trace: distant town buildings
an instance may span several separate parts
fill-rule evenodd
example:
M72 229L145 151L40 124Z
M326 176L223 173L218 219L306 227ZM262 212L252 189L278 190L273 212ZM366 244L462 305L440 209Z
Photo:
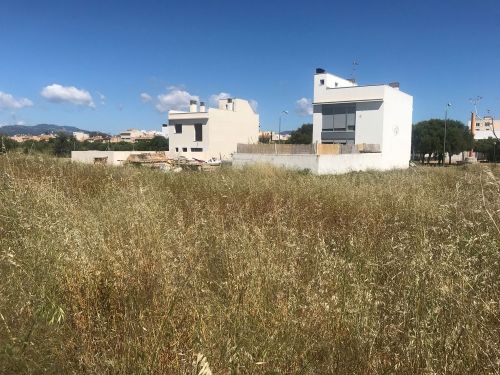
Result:
M43 141L47 141L51 139L56 138L56 134L49 134L33 135L29 135L17 134L9 138L13 140L14 141L19 142L34 141L38 142Z
M259 140L264 143L275 142L281 141L284 142L289 140L291 136L291 133L287 131L288 132L281 132L281 134L277 132L269 131L260 131L259 134Z
M156 136L163 136L162 132L153 131L149 131L134 129L128 129L125 131L120 133L118 138L112 137L111 143L116 142L125 142L134 143L140 140L148 140L152 139Z
M116 143L123 142L134 143L140 140L150 140L157 136L163 136L163 132L153 131L149 131L133 129L128 129L128 130L120 133L119 135L111 136L104 134L91 135L87 133L78 131L70 134L76 139L74 140L81 142L105 142ZM36 141L41 142L56 138L57 134L52 133L50 134L33 135L17 134L9 137L16 142Z
M82 132L72 132L73 136L77 141L82 142L89 139L89 134Z
M227 98L218 100L218 108L207 108L204 102L200 102L199 108L196 100L190 102L189 112L169 111L168 116L168 122L169 148L170 152L190 158L206 160L213 158L222 159L228 159L236 151L238 143L257 143L259 134L259 116L252 108L247 100Z

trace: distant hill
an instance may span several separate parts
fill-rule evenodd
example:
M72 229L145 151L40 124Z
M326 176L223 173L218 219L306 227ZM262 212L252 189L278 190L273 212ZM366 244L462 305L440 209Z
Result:
M62 126L51 124L39 124L34 126L18 125L8 125L0 126L0 134L11 136L18 134L32 135L36 135L62 132L66 133L81 132L87 133L92 136L99 135L107 135L106 133L95 131L90 131L71 126Z

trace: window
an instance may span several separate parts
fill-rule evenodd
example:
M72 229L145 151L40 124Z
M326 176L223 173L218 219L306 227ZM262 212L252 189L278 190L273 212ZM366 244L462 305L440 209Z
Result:
M333 131L333 106L331 105L323 105L322 108L323 119L322 124L322 130L325 131Z
M191 148L191 152L201 152L204 150L201 148Z
M356 105L341 105L323 105L322 108L323 119L322 130L325 131L355 131L356 117Z
M175 149L176 152L179 152L179 148L177 146Z
M194 124L195 134L195 142L202 142L202 124Z
M187 147L183 147L182 150L183 152L187 152Z
M182 124L175 124L175 133L178 134L182 134Z
M324 79L322 79L321 78L320 83L321 86L324 85Z

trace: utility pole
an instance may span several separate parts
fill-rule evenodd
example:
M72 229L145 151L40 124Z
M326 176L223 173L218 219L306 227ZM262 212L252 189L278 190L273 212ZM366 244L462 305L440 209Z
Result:
M443 151L443 168L445 165L445 161L446 145L447 127L448 108L451 107L451 103L448 103L445 110L445 117L444 128L444 132Z
M281 143L281 129L282 115L288 115L288 111L284 110L280 113L279 120L279 128L278 139L278 143Z

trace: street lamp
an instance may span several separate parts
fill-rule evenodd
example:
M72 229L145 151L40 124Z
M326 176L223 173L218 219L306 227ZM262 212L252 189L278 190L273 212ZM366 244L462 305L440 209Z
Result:
M443 167L445 166L445 162L446 144L447 126L448 108L451 107L451 103L447 103L445 111L445 117L444 128L444 132L443 151L443 157L442 161L443 163Z
M279 128L278 139L278 143L281 143L281 128L282 116L284 115L288 115L288 111L284 110L280 113L279 120Z

